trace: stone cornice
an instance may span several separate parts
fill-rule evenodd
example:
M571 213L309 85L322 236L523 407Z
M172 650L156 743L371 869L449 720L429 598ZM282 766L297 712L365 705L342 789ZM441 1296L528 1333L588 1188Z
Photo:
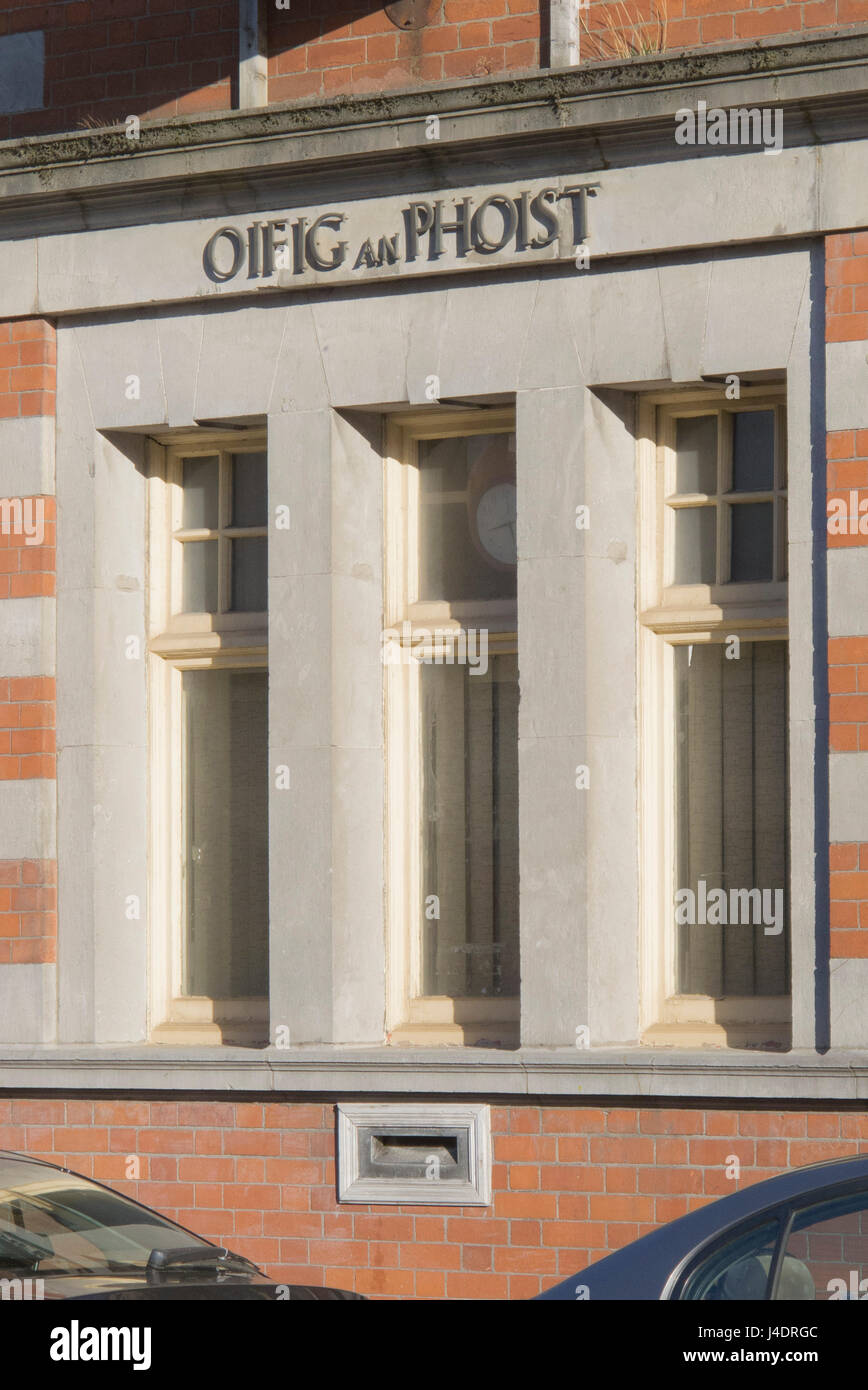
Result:
M520 159L569 158L573 167L595 169L662 159L702 156L673 144L673 111L701 98L713 105L783 105L789 109L785 143L820 143L868 134L868 25L796 41L763 41L747 47L704 48L615 63L600 63L506 79L431 86L392 94L289 104L255 110L141 123L141 139L128 141L121 126L0 143L0 235L26 235L27 217L33 217L35 231L192 215L210 206L216 213L242 204L266 206L277 185L308 200L322 180L338 180L347 188L388 190L390 178L425 178L430 186L460 181L474 162L492 168L494 178ZM426 116L440 117L440 140L426 140Z
M649 1104L689 1099L702 1103L791 1101L821 1105L860 1104L868 1097L868 1054L795 1052L784 1054L662 1051L654 1054L641 1048L581 1053L571 1050L524 1049L513 1053L478 1049L317 1048L250 1050L233 1048L83 1047L74 1048L44 1047L5 1047L0 1054L0 1086L5 1092L26 1091L215 1092L263 1096L288 1094L351 1095L475 1095L566 1100L592 1104L601 1097L619 1097Z

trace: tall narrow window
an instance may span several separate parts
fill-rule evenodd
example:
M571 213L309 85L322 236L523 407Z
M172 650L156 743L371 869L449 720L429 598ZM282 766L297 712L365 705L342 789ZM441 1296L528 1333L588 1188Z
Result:
M646 836L647 903L656 905L648 930L659 937L649 953L656 965L657 1002L650 1017L660 1029L673 1024L738 1044L786 1039L790 989L787 726L786 459L783 404L779 398L750 393L736 405L706 396L658 403L653 417L654 463L644 481L642 605L645 749L644 818L654 824Z
M422 944L421 995L455 998L498 998L518 995L517 867L518 863L517 662L515 655L490 655L487 672L475 675L468 667L425 665L420 671L422 754L422 875L426 901L435 894L440 915L420 913Z
M384 639L390 724L390 796L393 944L392 1037L408 1032L415 1040L512 1040L516 1031L519 984L518 921L518 662L516 648L516 500L515 439L511 414L439 415L396 423L389 489L390 628Z
M154 743L153 829L155 850L154 910L165 912L166 926L159 955L155 1037L159 1040L245 1041L267 1036L268 948L267 463L264 441L253 435L229 447L195 438L158 452L153 471L151 519L151 617L152 739Z
M264 671L215 669L183 671L185 835L183 844L186 906L183 948L183 994L221 999L264 997L267 992L268 865L267 676Z
M677 891L686 891L676 910L677 948L677 993L721 997L789 994L787 871L786 643L782 641L745 641L738 659L727 659L725 643L675 646L674 653L676 748L676 833L675 862Z

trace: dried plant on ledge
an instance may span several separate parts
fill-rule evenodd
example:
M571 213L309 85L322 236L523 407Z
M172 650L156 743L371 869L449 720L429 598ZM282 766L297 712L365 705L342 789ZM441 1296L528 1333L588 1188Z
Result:
M653 0L647 17L643 18L637 9L632 16L623 0L606 8L593 29L589 28L586 20L582 18L583 39L588 41L583 57L597 60L626 59L661 52L667 48L667 14Z

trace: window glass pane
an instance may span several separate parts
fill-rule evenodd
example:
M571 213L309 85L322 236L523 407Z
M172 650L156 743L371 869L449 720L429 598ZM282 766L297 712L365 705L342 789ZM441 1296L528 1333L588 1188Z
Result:
M183 459L183 528L188 529L206 529L213 530L218 527L218 497L219 469L217 456Z
M774 482L774 411L733 412L733 491L767 491L772 489Z
M679 508L675 510L675 548L674 583L679 585L702 583L711 585L716 581L716 506Z
M235 539L231 542L232 558L232 607L233 611L256 612L265 612L267 608L267 537Z
M184 967L184 994L226 999L267 995L268 841L267 677L266 671L203 670L182 673L185 714L185 836L186 944Z
M679 646L674 649L676 716L676 875L674 909L678 949L678 993L718 996L787 995L789 988L789 956L787 760L787 646L783 641L741 642L739 658L728 660L723 642Z
M683 1301L762 1301L767 1297L774 1253L779 1231L778 1222L770 1222L743 1235L738 1236L717 1249L702 1261L689 1277L680 1296Z
M420 914L423 934L422 994L457 997L518 995L518 782L517 747L518 673L515 655L489 656L487 673L481 665L420 665L423 752L422 815L423 906ZM432 896L436 897L438 916L429 917ZM475 660L478 649L467 652Z
M717 490L717 416L711 415L676 419L676 491L681 494L690 493L701 493L714 494Z
M764 582L773 580L773 502L743 504L730 507L731 529L731 553L730 582Z
M864 1300L868 1294L868 1197L862 1192L828 1200L796 1213L788 1239L780 1280L775 1295L776 1300Z
M233 455L232 526L237 527L265 526L267 522L267 456L265 451L237 454Z
M420 600L449 600L511 598L516 596L516 499L514 437L505 433L419 441L420 487Z
M183 541L183 612L199 612L216 613L218 601L217 577L218 573L218 541Z

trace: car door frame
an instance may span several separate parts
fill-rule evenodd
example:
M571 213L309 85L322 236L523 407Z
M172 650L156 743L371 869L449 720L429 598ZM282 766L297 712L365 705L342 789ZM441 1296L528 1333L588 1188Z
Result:
M660 1295L660 1301L693 1301L681 1298L681 1292L699 1264L724 1245L749 1234L753 1230L777 1220L779 1229L769 1270L765 1298L757 1301L774 1301L783 1266L783 1258L795 1216L806 1208L852 1194L864 1194L866 1210L868 1207L868 1179L861 1177L821 1186L811 1191L778 1201L714 1233L684 1255L667 1278Z

